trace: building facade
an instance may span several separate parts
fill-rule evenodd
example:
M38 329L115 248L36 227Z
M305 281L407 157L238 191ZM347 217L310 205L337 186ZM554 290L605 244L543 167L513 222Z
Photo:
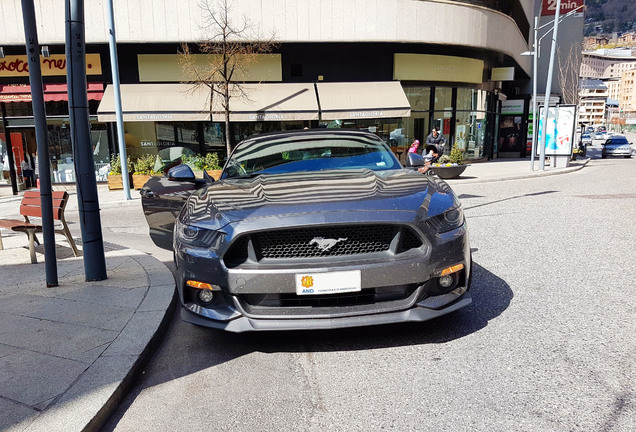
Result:
M252 30L261 35L274 35L277 45L270 53L259 56L245 71L241 79L251 90L247 102L235 98L230 107L231 130L226 131L218 100L199 89L184 89L187 72L180 64L180 53L185 42L196 54L197 42L210 36L204 31L206 14L198 0L114 0L126 148L131 160L148 153L170 158L180 152L201 153L216 152L225 160L225 134L229 134L233 144L254 133L309 127L344 127L370 130L384 139L403 159L406 147L416 138L423 142L433 126L438 127L451 145L457 144L468 159L525 156L524 140L502 140L500 126L502 101L520 99L526 106L512 120L521 137L526 132L532 58L520 54L530 50L534 14L540 14L541 1L528 0L421 1L417 0L391 0L384 2L346 1L337 5L331 0L302 0L282 2L271 0L231 1L230 21L239 27L246 16ZM41 57L54 181L73 181L72 148L68 132L68 104L65 97L64 2L35 0L39 41L49 55ZM0 40L4 58L0 58L0 98L6 110L4 134L13 147L31 153L35 150L32 110L30 104L20 0L4 0L1 12ZM87 68L92 143L96 164L107 165L111 152L117 152L106 10L102 2L86 2L85 9ZM207 62L205 54L197 54L197 62ZM558 33L567 39L568 31ZM223 2L207 1L212 6Z

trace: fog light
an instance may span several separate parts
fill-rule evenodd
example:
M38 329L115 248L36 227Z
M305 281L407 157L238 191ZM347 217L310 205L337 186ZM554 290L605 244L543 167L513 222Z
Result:
M439 278L439 285L443 288L447 288L451 287L454 283L454 277L451 275L446 275Z
M214 298L214 293L210 290L200 290L198 293L198 297L201 302L204 303L210 303Z

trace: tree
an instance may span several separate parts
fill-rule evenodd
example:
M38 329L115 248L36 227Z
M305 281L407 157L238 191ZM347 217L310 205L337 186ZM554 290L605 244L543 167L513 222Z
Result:
M262 38L257 28L244 15L238 24L233 21L231 0L203 0L199 3L202 13L202 28L205 38L196 44L198 53L206 55L203 64L197 61L196 55L187 43L182 43L179 59L184 75L184 82L192 84L197 88L205 86L210 90L210 109L212 113L215 96L220 99L225 119L225 135L227 154L231 153L230 124L231 99L249 99L244 83L248 66L258 61L258 55L271 52L276 46L274 35Z
M579 101L579 80L581 60L581 47L577 44L572 44L567 52L563 52L557 46L558 78L563 97L565 103L578 105Z

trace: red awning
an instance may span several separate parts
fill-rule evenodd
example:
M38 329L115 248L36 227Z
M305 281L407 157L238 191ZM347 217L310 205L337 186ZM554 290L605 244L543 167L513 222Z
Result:
M11 85L0 85L0 102L32 102L30 85ZM67 88L67 84L44 84L44 101L64 101L68 100ZM103 96L103 83L88 83L87 88L88 96L88 100L101 100Z

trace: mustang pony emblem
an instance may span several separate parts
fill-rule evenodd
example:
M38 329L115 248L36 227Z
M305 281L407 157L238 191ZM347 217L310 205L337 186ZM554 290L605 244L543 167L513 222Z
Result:
M321 237L315 237L308 243L310 246L315 245L323 252L328 251L338 243L347 240L347 238L330 239L326 239Z

